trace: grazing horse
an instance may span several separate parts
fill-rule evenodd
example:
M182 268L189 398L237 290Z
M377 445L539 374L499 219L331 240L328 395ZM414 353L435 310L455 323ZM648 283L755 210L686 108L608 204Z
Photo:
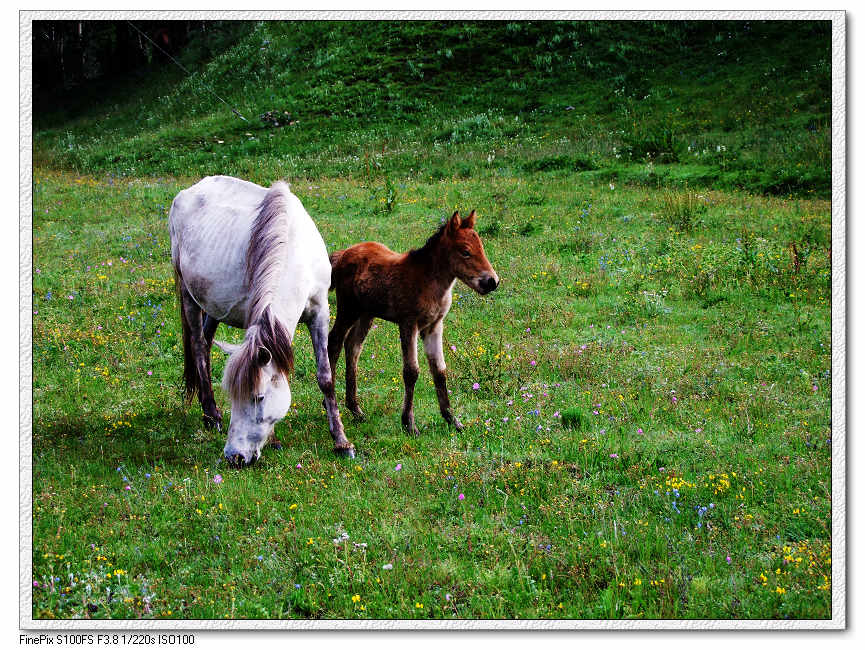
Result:
M443 320L451 307L453 286L457 278L482 295L493 291L500 281L485 255L481 240L474 227L477 214L473 210L465 220L457 212L419 249L401 255L376 242L365 242L331 254L331 288L336 290L337 308L336 320L327 341L331 369L335 368L343 342L346 355L346 407L358 418L365 417L357 402L356 370L363 343L376 317L396 323L399 327L402 351L405 391L402 418L404 428L415 435L419 433L414 421L413 404L414 387L419 373L417 357L417 338L420 333L433 378L441 414L447 423L461 430L463 426L452 413L446 385L446 369L442 347Z
M171 250L183 330L185 392L189 401L198 393L206 424L221 428L222 416L215 403L211 382L210 349L219 322L247 330L241 345L215 342L228 355L222 385L231 397L231 418L224 450L225 457L233 467L247 465L258 459L265 444L273 438L274 424L285 416L292 400L288 380L293 368L292 338L299 321L308 326L317 362L317 380L323 395L335 453L353 457L354 447L346 438L336 402L327 349L327 328L329 324L328 290L330 279L330 265L322 237L301 203L284 182L277 182L269 189L229 176L209 176L175 196L169 215Z

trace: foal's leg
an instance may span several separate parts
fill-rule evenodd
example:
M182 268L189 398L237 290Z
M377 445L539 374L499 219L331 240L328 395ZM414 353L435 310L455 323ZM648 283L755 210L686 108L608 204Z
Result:
M405 395L402 414L402 425L411 434L420 435L415 423L413 409L413 396L415 384L419 373L419 368L417 358L417 341L418 331L415 323L399 325L403 360L403 375L405 386Z
M451 411L446 382L446 367L443 354L442 343L443 319L439 321L429 329L424 337L424 348L434 382L441 415L447 423L452 425L458 430L462 430L463 426Z
M189 331L191 351L198 387L199 400L204 414L205 425L221 428L221 414L216 406L211 382L209 358L209 347L205 342L205 334L203 326L203 311L193 299L184 285L181 289L181 306Z
M340 309L338 305L336 318L332 329L327 337L327 351L330 368L335 379L335 371L341 348L348 332L356 321L355 315L349 316L346 309Z
M364 316L359 319L350 330L345 341L346 369L346 393L345 400L346 406L358 419L364 419L365 415L360 408L357 399L357 384L356 379L358 359L361 353L364 341L371 327L373 321L372 317Z
M317 364L317 378L319 386L324 396L325 408L327 413L329 429L334 442L334 452L338 455L354 458L355 453L354 446L346 437L335 398L333 375L329 358L328 317L327 299L325 294L324 307L314 314L307 323L313 346ZM339 344L335 350L339 350Z

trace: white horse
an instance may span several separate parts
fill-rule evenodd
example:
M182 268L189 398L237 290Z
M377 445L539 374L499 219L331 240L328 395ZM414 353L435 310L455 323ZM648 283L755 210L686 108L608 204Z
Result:
M233 177L211 176L180 192L174 199L169 216L171 251L183 329L185 390L189 401L198 392L206 423L221 429L222 416L215 404L210 374L210 349L219 322L247 330L241 345L215 342L228 355L222 385L231 397L231 419L223 454L232 466L243 466L257 461L266 442L273 440L274 424L285 416L292 400L288 380L293 368L292 338L299 321L307 324L316 356L318 384L324 395L329 427L337 454L354 457L354 447L346 438L337 406L327 350L329 318L328 291L332 271L321 235L300 201L281 180L268 189Z

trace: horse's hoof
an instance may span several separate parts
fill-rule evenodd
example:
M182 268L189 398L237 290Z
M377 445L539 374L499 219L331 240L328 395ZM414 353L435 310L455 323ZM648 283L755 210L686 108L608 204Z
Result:
M337 456L351 459L355 458L355 450L353 445L346 447L335 447L334 452Z
M215 429L221 432L222 428L222 419L220 415L216 417L205 414L203 417L204 426L209 429Z
M453 426L457 431L462 431L464 428L463 424L448 410L441 413L442 417L449 426Z
M356 420L360 422L365 422L367 418L364 412L359 408L354 409L349 407L348 409L354 418Z

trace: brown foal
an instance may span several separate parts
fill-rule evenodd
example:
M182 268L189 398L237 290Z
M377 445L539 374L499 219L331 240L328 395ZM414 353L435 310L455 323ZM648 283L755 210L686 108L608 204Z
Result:
M346 407L358 418L364 417L357 400L356 372L359 355L374 318L380 318L396 323L399 327L402 351L405 395L402 413L402 426L415 435L419 433L414 421L413 404L414 387L419 373L417 354L417 338L420 333L433 378L441 413L446 422L462 430L462 426L451 411L446 384L446 369L442 345L443 320L451 306L453 284L459 279L483 296L498 287L499 278L486 257L480 237L474 228L476 216L474 209L465 220L457 212L419 249L401 255L376 242L364 242L330 255L332 268L331 288L336 290L337 308L336 319L328 339L328 353L333 374L343 342L346 354Z

